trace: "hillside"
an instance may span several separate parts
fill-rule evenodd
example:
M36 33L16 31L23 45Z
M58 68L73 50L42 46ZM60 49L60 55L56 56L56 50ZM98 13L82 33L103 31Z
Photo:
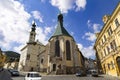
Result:
M19 53L11 51L2 51L5 53L6 57L6 62L8 62L19 61L20 55Z

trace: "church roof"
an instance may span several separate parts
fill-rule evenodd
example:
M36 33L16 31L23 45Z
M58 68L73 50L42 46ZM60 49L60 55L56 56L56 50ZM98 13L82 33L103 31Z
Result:
M60 14L58 16L58 22L56 30L52 37L61 35L70 36L71 38L71 36L63 26L63 16L64 15Z

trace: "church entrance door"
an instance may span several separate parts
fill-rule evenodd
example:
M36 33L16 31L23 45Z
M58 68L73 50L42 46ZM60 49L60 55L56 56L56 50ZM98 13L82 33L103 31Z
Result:
M53 71L56 71L56 64L53 64Z

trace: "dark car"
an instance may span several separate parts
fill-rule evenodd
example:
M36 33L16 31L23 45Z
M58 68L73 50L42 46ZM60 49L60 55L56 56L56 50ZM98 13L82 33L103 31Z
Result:
M86 76L86 73L83 71L78 71L76 74L77 77L84 76Z
M98 71L96 69L93 69L89 70L89 71L91 75L92 76L93 76L97 77L98 75Z
M8 70L11 74L11 76L19 76L19 71L14 69L8 69Z

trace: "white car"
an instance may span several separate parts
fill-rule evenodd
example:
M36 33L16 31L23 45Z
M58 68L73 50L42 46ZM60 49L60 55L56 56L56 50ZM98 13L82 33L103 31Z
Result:
M41 80L41 75L37 72L28 72L25 77L25 80Z

